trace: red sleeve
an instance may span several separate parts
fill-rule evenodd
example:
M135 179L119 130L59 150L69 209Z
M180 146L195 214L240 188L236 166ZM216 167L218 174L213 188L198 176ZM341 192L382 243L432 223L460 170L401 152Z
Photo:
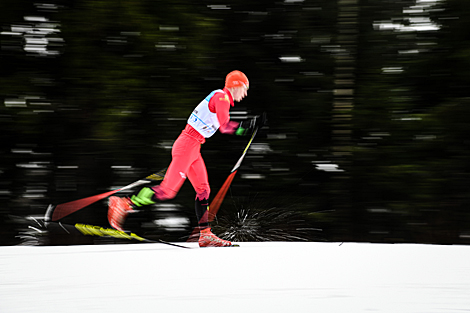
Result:
M219 130L223 133L227 133L230 134L234 133L237 128L239 123L230 120L229 109L230 111L230 102L229 98L225 94L220 92L215 94L211 99L209 105L209 109L212 113L216 113L220 126Z

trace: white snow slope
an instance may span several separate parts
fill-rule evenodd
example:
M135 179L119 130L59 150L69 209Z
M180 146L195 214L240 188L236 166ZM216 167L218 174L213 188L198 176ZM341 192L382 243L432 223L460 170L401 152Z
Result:
M160 244L36 247L0 247L0 313L29 312L51 313L56 312L136 312L205 312L243 313L252 312L340 312L441 313L470 311L470 247L402 244L308 243L264 242L260 243L242 243L240 248L225 248L183 249Z

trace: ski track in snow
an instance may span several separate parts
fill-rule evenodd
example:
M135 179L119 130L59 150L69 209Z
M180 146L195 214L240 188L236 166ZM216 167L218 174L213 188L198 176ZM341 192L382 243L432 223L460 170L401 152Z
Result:
M0 313L109 312L222 312L226 313L255 312L339 312L440 313L470 311L470 247L408 244L316 243L259 242L255 243L242 243L240 248L183 249L162 244L141 244L43 247L12 246L0 248Z

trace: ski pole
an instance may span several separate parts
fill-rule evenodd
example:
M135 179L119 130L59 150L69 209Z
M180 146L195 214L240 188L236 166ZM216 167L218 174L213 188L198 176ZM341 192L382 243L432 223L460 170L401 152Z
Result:
M237 170L240 166L249 148L250 147L253 140L256 134L257 134L258 128L256 128L253 133L250 140L247 145L242 155L237 162L234 167L231 171L231 173L232 173Z
M45 215L45 220L46 222L59 220L89 205L105 198L118 192L125 190L130 189L137 186L149 183L153 181L158 181L163 180L165 174L167 169L166 168L158 172L151 174L143 179L139 180L121 188L100 194L81 199L76 200L54 206L50 204Z
M208 213L208 222L212 222L214 219L218 211L233 180L235 175L243 160L257 133L258 129L257 127L253 133L250 139L241 156L231 171L231 172L212 202L210 203L208 211L204 213L204 215L201 220L205 219ZM197 226L189 237L187 241L193 241L195 237L199 230Z
M244 158L251 144L257 133L258 129L257 127L253 133L248 143L241 156L231 171L231 173L224 183L222 187L214 198L209 207L210 208L209 213L209 222L213 221L222 203L234 177Z

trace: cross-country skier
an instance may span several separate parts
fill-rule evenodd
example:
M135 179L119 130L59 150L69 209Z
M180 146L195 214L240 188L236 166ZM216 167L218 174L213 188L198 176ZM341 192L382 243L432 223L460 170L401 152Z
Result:
M172 160L161 184L150 188L145 186L136 194L130 197L110 197L109 201L108 218L110 225L116 229L121 230L127 215L139 207L174 198L187 177L196 191L195 209L200 231L199 243L200 247L215 246L230 246L231 242L219 238L212 233L208 221L208 209L210 189L206 167L200 152L201 145L219 129L222 133L242 135L251 133L255 127L259 127L264 122L263 118L251 119L241 123L230 121L229 108L234 105L234 101L239 102L246 96L250 84L245 74L239 71L232 71L226 77L225 88L213 91L195 108L189 117L185 128L175 142L172 149Z

